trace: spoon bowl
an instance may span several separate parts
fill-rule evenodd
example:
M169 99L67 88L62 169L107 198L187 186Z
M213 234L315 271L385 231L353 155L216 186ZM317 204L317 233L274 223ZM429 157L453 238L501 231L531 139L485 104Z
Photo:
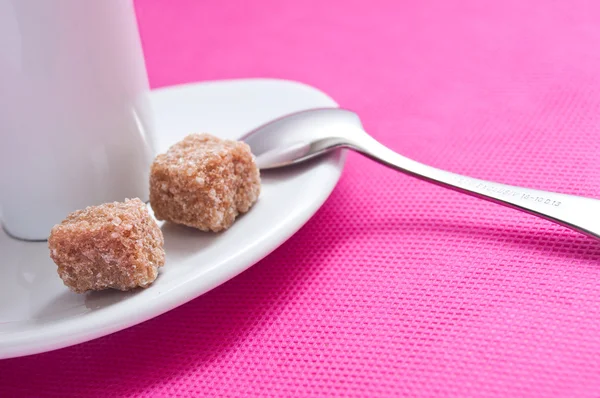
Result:
M257 165L262 170L282 167L302 162L335 149L348 146L351 137L361 133L365 134L359 116L348 110L337 108L321 108L291 114L274 120L249 132L240 139L248 144L256 158Z

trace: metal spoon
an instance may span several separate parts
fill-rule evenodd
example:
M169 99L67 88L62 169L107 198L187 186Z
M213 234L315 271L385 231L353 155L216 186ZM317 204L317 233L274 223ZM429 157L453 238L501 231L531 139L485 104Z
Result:
M304 161L338 148L349 148L365 155L389 167L418 178L435 184L532 214L549 220L600 240L600 201L596 199L543 191L495 183L459 175L419 163L396 153L378 142L364 131L358 116L350 111L338 108L310 110L296 113L275 120L252 131L240 139L250 145L261 170L283 167Z

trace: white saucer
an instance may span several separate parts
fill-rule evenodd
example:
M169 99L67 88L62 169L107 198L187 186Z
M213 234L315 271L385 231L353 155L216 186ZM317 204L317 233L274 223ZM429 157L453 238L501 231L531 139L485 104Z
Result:
M142 322L172 309L204 293L230 279L260 260L280 245L293 234L313 215L326 199L339 179L344 163L344 153L337 153L296 169L263 173L263 189L259 201L251 211L239 219L231 229L220 234L211 234L173 225L164 225L166 262L156 282L148 289L131 292L105 291L80 295L70 292L57 276L56 267L49 258L46 243L30 243L13 240L0 230L0 358L15 357L57 349L103 336ZM318 90L298 83L277 80L253 79L193 84L157 90L152 93L152 102L156 117L159 152L191 132L210 132L222 137L235 139L256 126L288 113L316 107L337 106L333 100Z

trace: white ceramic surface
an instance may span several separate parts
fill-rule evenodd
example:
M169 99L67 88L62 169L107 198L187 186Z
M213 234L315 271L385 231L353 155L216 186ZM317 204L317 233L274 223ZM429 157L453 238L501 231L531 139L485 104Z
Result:
M10 233L24 239L46 239L50 227L60 220L64 214L86 205L112 201L124 196L148 196L148 168L153 156L151 124L148 102L149 90L132 0L83 1L79 0L44 1L34 0L0 0L0 143L0 202L2 223Z
M46 243L36 243L13 240L0 230L0 359L49 351L106 335L147 320L182 304L227 281L264 257L297 231L316 211L329 195L339 178L344 164L344 153L336 153L296 168L263 173L263 189L259 200L253 209L241 218L228 230L220 234L212 234L174 225L163 225L167 258L156 282L148 289L131 292L105 291L80 295L70 292L57 276L56 267L49 258ZM274 118L293 112L316 107L337 106L333 100L318 90L298 83L284 81L259 79L201 83L163 89L152 92L151 99L157 125L157 144L161 152L190 132L210 132L222 137L236 139L244 133Z

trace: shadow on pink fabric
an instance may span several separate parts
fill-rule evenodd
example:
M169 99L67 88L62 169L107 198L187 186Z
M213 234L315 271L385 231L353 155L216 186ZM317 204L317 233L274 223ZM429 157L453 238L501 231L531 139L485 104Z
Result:
M156 397L161 396L371 396L591 397L600 395L600 243L533 217L420 182L384 168L357 155L350 155L343 177L327 203L303 229L273 254L230 282L169 313L135 327L92 342L36 356L0 361L0 396ZM370 134L404 155L455 172L511 184L600 198L600 3L589 1L504 0L344 1L255 1L137 0L137 8L152 86L237 77L276 77L302 81L326 91L342 105L358 112Z

